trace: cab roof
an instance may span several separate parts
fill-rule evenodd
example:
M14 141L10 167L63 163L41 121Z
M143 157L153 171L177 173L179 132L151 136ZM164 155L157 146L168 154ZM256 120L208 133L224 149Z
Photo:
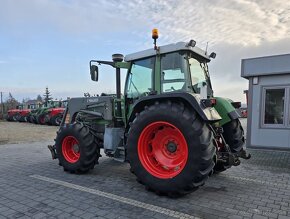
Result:
M175 43L162 46L159 47L159 53L161 54L173 52L178 51L190 51L207 60L208 61L210 61L210 57L207 55L205 51L195 46L194 47L190 46L188 46L188 42L177 42L179 43ZM124 61L130 61L148 57L156 55L156 50L152 49L149 49L126 55L124 59Z

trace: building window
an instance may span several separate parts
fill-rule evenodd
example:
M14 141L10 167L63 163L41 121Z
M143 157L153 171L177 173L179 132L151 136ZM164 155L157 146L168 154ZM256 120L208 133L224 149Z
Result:
M284 124L285 106L284 108L285 96L285 88L275 88L267 89L269 88L265 89L264 90L264 113L263 124L266 125L282 125Z

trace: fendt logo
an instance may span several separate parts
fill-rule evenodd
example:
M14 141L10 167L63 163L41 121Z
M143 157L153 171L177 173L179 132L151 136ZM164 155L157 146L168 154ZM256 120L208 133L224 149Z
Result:
M98 98L95 98L91 99L87 99L87 102L90 103L94 103L99 102L99 99Z

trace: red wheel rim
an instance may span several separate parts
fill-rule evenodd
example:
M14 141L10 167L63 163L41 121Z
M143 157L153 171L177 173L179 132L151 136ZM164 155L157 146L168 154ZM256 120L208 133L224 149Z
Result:
M79 147L79 143L77 139L75 137L71 136L67 136L63 139L62 144L62 152L64 157L68 162L73 163L77 162L79 160L80 156Z
M138 155L142 165L150 174L158 178L165 179L172 178L178 175L184 168L187 162L188 156L188 150L187 143L183 135L179 129L173 125L167 122L160 121L149 124L145 127L140 136L138 142Z

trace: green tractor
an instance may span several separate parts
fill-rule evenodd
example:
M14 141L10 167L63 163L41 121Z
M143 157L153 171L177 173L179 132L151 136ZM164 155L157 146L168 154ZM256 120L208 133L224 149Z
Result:
M38 113L41 109L43 106L43 104L39 104L41 103L37 104L36 104L34 108L35 109L32 109L28 117L28 122L33 123L37 124L36 123L36 117Z
M29 121L30 123L39 124L39 116L48 108L43 104L39 104L37 108L31 111L30 115L29 116Z
M125 56L125 62L122 54L114 54L111 61L90 60L90 72L92 81L98 81L98 66L92 64L109 65L116 69L116 95L103 94L96 97L71 98L65 111L63 120L55 141L55 145L48 145L54 159L58 159L64 170L73 173L83 173L93 169L101 154L99 149L104 149L104 154L117 160L129 163L131 172L136 175L138 181L151 191L174 197L190 193L202 185L213 172L219 172L240 164L240 158L248 159L251 155L247 155L243 147L245 140L243 131L236 108L240 107L240 103L224 98L214 96L208 69L208 62L215 57L215 53L209 54L195 46L195 40L157 47L155 42L158 37L154 29L152 36L154 40L154 49L150 49ZM124 94L121 95L120 68L127 69Z
M38 104L33 104L32 109L29 115L27 121L28 119L28 122L36 124L39 124L39 115L41 115L48 107L44 105L46 104L40 103L36 103Z
M49 113L50 113L51 109L55 108L59 106L59 101L50 101L46 104L42 104L41 107L40 107L32 112L31 115L31 121L32 123L44 125L48 123L46 118Z

